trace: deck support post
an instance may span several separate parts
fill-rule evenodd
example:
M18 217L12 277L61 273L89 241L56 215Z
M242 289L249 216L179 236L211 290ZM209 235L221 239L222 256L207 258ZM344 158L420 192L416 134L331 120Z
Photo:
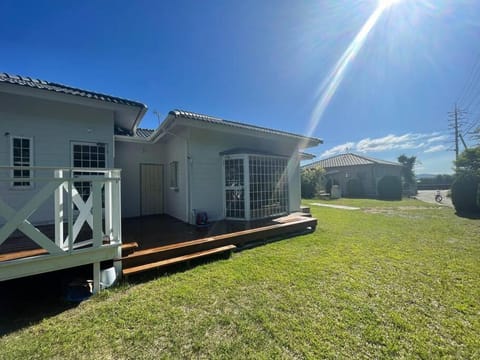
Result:
M95 294L99 292L100 290L100 262L96 262L94 263L93 264L93 294Z

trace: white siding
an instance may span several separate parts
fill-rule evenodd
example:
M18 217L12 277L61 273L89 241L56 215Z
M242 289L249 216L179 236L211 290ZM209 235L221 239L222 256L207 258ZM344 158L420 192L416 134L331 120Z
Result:
M189 221L190 213L187 207L188 194L189 190L187 183L187 142L184 134L177 136L170 136L169 141L164 145L165 157L165 173L166 177L165 206L165 212L170 215L183 221L187 222ZM178 189L172 189L169 187L170 169L169 163L173 161L178 161Z
M140 190L141 186L140 181L140 164L166 164L164 145L159 143L153 144L143 144L119 141L116 141L115 148L115 167L122 169L122 217L133 217L140 216ZM164 166L164 173L167 171L166 166Z
M208 213L209 219L216 220L223 218L223 194L222 161L221 152L237 148L244 148L291 157L296 151L296 142L287 140L268 140L258 137L239 135L235 133L218 132L211 130L191 129L189 143L191 162L191 208L203 210ZM300 207L300 174L298 158L295 154L289 162L289 203L290 211L298 211Z
M33 139L33 166L71 166L71 142L74 141L107 143L107 167L111 167L113 163L113 121L114 115L112 111L96 109L84 106L63 103L23 96L9 94L0 92L0 165L10 166L10 136L17 136L29 137ZM9 205L19 209L43 184L37 183L32 190L14 190L10 188L10 183L0 182L0 195ZM29 218L35 223L52 222L53 216L53 200L51 200ZM3 172L2 177L8 174Z

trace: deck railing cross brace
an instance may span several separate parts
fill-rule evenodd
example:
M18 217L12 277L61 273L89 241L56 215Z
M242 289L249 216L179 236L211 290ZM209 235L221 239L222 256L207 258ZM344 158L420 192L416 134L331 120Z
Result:
M88 199L84 202L78 191L75 187L72 187L72 202L77 208L79 212L78 216L73 226L73 230L72 243L75 241L84 223L87 222L87 223L93 231L93 216L91 212L92 208L92 193L90 193ZM67 246L69 242L69 234L63 242L63 247ZM68 194L68 184L64 184L64 189Z
M64 251L57 246L46 236L28 221L29 217L50 197L52 193L64 180L59 179L57 180L53 180L45 186L36 194L18 211L16 211L8 205L0 198L0 215L7 220L7 221L0 230L0 245L17 229L23 233L40 246L45 249L51 254L56 253L61 253Z

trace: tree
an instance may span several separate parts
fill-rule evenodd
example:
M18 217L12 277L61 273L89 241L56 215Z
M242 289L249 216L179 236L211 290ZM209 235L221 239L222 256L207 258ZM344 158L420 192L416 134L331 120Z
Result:
M480 145L479 147L467 149L461 153L455 162L456 168L455 180L452 186L452 201L458 213L467 212L480 212Z
M460 154L457 161L455 161L457 176L461 173L466 173L473 174L480 177L480 145L479 147L467 149Z
M414 170L413 170L416 163L416 156L407 157L406 155L402 154L402 155L398 157L398 162L402 164L403 165L402 172L402 176L404 183L410 185L414 185L416 182L415 177Z
M325 172L323 168L317 167L306 168L302 169L301 174L301 194L303 198L312 198L319 193L323 185Z

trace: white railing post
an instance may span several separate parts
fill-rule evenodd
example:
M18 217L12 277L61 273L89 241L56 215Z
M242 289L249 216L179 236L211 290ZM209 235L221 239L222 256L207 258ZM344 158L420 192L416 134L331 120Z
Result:
M72 197L73 191L73 172L70 168L68 183L68 220L67 224L68 230L68 250L70 254L73 250L73 241L74 243L73 234L73 218L74 206Z
M112 181L112 207L113 217L112 221L113 231L113 237L115 241L121 244L122 243L121 220L121 189L120 170L112 170L112 177L116 179Z
M55 218L55 242L58 247L63 247L64 235L64 212L63 193L63 189L64 183L62 183L56 188L54 198L54 202L55 210L54 208ZM58 169L54 171L55 178L63 178L63 170Z
M102 246L102 242L103 238L102 233L102 222L103 218L102 213L102 192L101 192L103 184L101 181L96 180L92 180L92 192L90 196L92 196L92 204L93 226L93 246L98 247Z
M112 228L113 224L112 217L115 213L114 212L112 198L113 194L112 193L113 180L112 179L112 171L107 171L104 175L107 179L104 186L105 186L104 190L105 196L105 236L107 236L109 240L113 240L113 230Z
M112 181L112 195L113 203L112 201L113 219L113 238L116 243L120 245L117 249L117 259L120 259L122 256L122 250L121 246L122 242L121 215L121 170L112 170L112 177L116 179ZM122 261L113 261L117 280L121 276L122 272Z

